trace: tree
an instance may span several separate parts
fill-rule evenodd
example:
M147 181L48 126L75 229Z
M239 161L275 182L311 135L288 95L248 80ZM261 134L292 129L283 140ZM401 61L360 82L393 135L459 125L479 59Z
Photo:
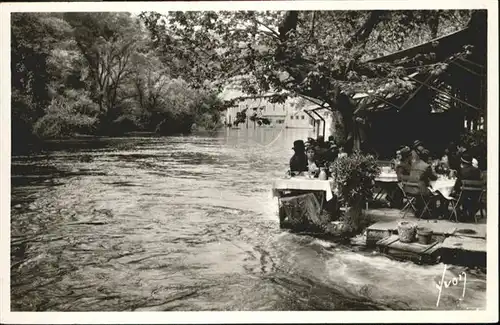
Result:
M217 86L222 87L223 82L238 82L244 92L251 95L256 95L270 91L280 94L284 91L309 98L336 111L339 122L346 131L343 140L348 142L347 147L353 147L357 132L356 111L360 111L359 104L349 97L357 91L378 90L378 94L387 93L407 93L415 87L412 83L403 79L411 62L412 71L427 72L442 67L442 59L430 52L414 62L405 59L392 64L368 62L373 58L413 45L464 27L470 16L470 11L376 11L266 12L174 12L163 15L156 13L142 13L141 17L150 31L154 43L162 55L163 60L175 63L173 72L198 87ZM280 102L284 100L282 95L268 100Z
M220 125L220 112L228 104L220 102L214 92L193 88L183 80L172 77L171 69L172 63L160 60L155 49L151 45L149 34L140 21L126 13L22 13L13 15L12 26L12 115L14 138L22 141L29 135L55 138L79 133L120 134L138 129L147 130L159 130L162 134L189 133L194 124L203 129L214 129Z
M141 25L127 13L65 13L64 17L74 29L74 38L79 49L87 62L93 97L99 106L101 112L108 123L116 119L120 115L120 103L126 99L128 94L123 94L121 87L128 79L132 72L132 56L144 36L141 32Z
M55 77L50 73L50 65L49 60L52 52L56 45L65 40L72 30L61 18L51 14L29 13L13 13L11 26L11 51L12 121L12 129L13 141L21 140L27 136L31 135L33 123L44 114L44 110L51 101L49 86Z

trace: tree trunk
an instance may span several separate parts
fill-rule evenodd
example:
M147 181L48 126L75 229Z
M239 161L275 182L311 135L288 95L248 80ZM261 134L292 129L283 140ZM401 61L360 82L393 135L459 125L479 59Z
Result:
M349 206L346 211L346 222L351 229L356 232L360 230L364 225L363 210L365 202L365 201L362 197L358 197L354 202L354 203Z

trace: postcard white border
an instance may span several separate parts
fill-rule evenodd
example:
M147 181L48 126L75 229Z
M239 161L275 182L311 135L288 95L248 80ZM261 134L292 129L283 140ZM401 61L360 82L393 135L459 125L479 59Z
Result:
M498 210L498 43L498 1L471 0L465 1L408 0L402 1L354 0L356 1L274 1L182 2L86 2L0 3L1 50L0 135L0 254L0 323L30 324L45 323L57 324L72 323L131 324L154 323L303 323L363 323L382 322L387 323L404 322L411 323L434 322L456 323L473 322L498 322L498 217L493 214ZM372 311L286 312L10 312L10 219L10 166L10 12L119 11L139 12L146 10L151 11L201 10L302 10L421 9L488 9L488 208L488 212L493 215L488 218L487 235L487 306L485 311Z

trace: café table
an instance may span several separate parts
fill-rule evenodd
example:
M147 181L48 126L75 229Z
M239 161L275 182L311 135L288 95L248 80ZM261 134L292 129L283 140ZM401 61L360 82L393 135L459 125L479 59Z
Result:
M324 180L320 180L316 178L310 178L306 176L297 176L289 178L274 180L272 189L274 197L280 197L283 192L288 191L323 191L325 194L326 201L330 201L333 197L335 190L334 182L333 179Z
M444 196L442 197L449 198L454 187L457 179L455 178L442 177L440 176L436 181L432 181L429 183L431 191L435 193L439 192L439 193Z
M379 188L379 191L375 193L374 200L379 200L382 196L385 192L387 196L390 195L391 191L397 188L396 187L398 182L398 178L395 170L389 169L383 169L379 175L375 178L375 182Z

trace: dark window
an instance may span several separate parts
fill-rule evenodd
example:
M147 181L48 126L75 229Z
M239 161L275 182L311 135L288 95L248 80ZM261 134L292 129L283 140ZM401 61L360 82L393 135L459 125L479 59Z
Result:
M301 118L303 121L305 119L304 115L302 115Z

